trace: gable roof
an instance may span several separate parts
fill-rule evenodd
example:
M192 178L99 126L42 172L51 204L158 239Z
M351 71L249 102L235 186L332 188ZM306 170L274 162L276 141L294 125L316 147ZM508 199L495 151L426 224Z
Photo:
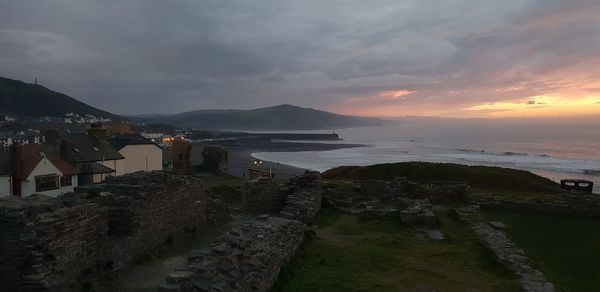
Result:
M41 145L35 144L28 144L20 146L21 150L20 167L19 171L14 175L18 179L25 180L29 176L42 160L44 157L61 172L62 175L73 175L79 173L79 170L74 166L61 159L56 155L47 155L43 150Z
M21 157L19 161L20 165L19 172L15 174L16 178L21 179L26 179L31 173L39 163L42 159L42 157L39 153L41 149L40 145L34 144L28 144L20 146L21 150Z
M64 140L66 148L68 160L72 163L79 163L112 160L119 160L124 158L119 152L108 143L97 138L96 137L83 134L73 134L65 136Z
M154 145L159 148L163 149L162 148L150 140L138 134L121 134L115 136L109 141L113 148L119 151L127 146L132 145Z

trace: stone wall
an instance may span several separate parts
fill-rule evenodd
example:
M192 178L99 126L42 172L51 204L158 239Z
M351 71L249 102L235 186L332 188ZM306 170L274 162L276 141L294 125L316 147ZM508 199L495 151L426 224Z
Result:
M9 291L53 291L76 290L99 273L116 269L128 264L135 258L152 252L182 232L194 229L211 218L215 220L223 216L223 207L217 198L209 200L201 181L192 177L173 175L161 172L136 173L107 180L105 184L79 189L79 193L53 198L38 195L24 199L17 197L8 198L0 200L0 286ZM215 212L208 212L209 204L213 205Z
M279 211L283 206L287 195L286 191L282 189L282 186L271 179L267 178L261 178L253 180L244 183L242 192L243 198L244 209L249 212L258 214L263 213L274 213Z
M133 259L149 252L163 245L169 240L187 230L193 230L198 226L208 222L208 197L201 180L187 176L170 175L164 172L153 172L151 173L135 173L130 175L112 178L105 184L92 191L99 194L98 202L108 211L110 222L110 242L109 258L114 259L113 266L117 268L127 264Z
M269 217L269 215L259 215L257 220L231 230L224 236L214 242L210 248L195 251L188 261L187 266L173 272L166 280L160 291L174 291L178 292L197 291L244 291L261 292L268 291L275 282L281 269L286 266L300 249L304 236L306 225L314 221L318 215L321 207L322 186L321 177L318 172L306 172L304 175L292 178L288 183L289 193L278 217ZM278 200L279 196L268 196Z
M384 200L388 200L396 198L405 192L406 179L402 178L396 178L390 181L378 180L367 180L359 181L355 182L358 183L362 192L365 196L374 197Z
M482 244L492 251L498 260L500 262L510 270L519 276L519 281L525 292L554 292L554 285L546 280L542 272L534 268L534 262L525 253L522 249L518 247L509 239L504 231L500 229L503 225L499 223L491 224L479 223L472 226Z
M86 275L96 273L105 269L104 259L108 233L108 218L95 203L87 203L69 207L59 200L37 195L26 199L9 198L0 202L0 251L0 283L5 291L23 291L72 290L77 281L85 281Z
M286 199L284 206L280 212L279 216L290 219L296 220L307 223L312 223L317 218L321 208L323 188L321 176L319 172L311 171L307 171L302 175L291 178L289 182L290 192Z
M268 291L275 282L281 269L290 262L299 249L303 241L305 225L298 221L275 217L261 216L261 221L252 222L230 230L227 234L215 241L209 248L196 251L189 257L187 267L174 271L166 280L166 284L162 285L160 291L178 291L182 292L193 291L237 291L241 292L250 291Z

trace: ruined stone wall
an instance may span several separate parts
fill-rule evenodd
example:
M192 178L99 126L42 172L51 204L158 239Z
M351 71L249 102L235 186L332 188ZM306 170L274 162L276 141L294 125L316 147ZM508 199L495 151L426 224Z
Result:
M282 186L271 179L267 178L259 178L261 179L252 180L244 183L242 193L245 211L258 214L263 213L272 213L280 211L284 205L287 194L286 190L282 190Z
M100 203L108 212L110 220L110 231L109 258L114 259L114 266L119 267L126 264L136 257L143 255L161 246L179 234L187 230L193 230L198 226L208 222L208 197L201 180L186 176L171 175L163 172L153 172L151 173L137 173L108 180L106 185L102 186L97 190L101 193Z
M0 282L6 291L62 291L71 290L80 281L85 281L86 274L93 274L104 269L105 252L108 230L108 217L99 209L97 204L89 203L69 207L64 205L61 201L41 196L35 196L27 199L13 198L0 202L0 247Z
M194 291L268 291L275 282L281 269L291 261L301 246L304 236L305 225L298 221L265 216L261 216L261 221L248 223L231 230L225 235L214 242L211 247L193 252L185 268L175 271L166 279L166 284L162 285L160 291L177 291L181 292Z
M209 215L216 219L223 215L222 206L215 208L218 212L208 212L210 201L214 206L218 200L209 200L200 180L187 176L180 176L159 172L147 173L136 173L107 180L106 184L79 189L81 193L53 198L38 196L24 199L15 197L0 200L0 287L9 291L61 291L76 290L99 273L124 266L137 257L151 252L182 232L193 229L209 220Z
M479 223L472 226L481 243L487 248L495 254L497 260L519 277L519 281L524 291L529 292L555 292L554 285L546 279L542 272L534 268L533 260L526 255L524 251L513 243L508 237L504 231L489 224ZM497 222L495 226L500 226Z
M284 206L279 215L285 218L296 220L306 223L312 223L317 217L321 208L323 189L321 176L319 172L307 171L302 175L291 178L289 183L290 189L290 193L287 197Z
M292 178L288 183L290 193L287 197L278 217L269 217L269 215L259 215L257 220L233 229L212 244L210 248L195 251L188 261L187 266L173 272L166 280L166 284L162 285L160 291L186 292L191 291L247 291L260 292L269 291L277 279L281 269L287 265L298 252L303 241L306 225L312 222L318 215L321 205L321 199L323 190L320 173L307 171L304 175Z

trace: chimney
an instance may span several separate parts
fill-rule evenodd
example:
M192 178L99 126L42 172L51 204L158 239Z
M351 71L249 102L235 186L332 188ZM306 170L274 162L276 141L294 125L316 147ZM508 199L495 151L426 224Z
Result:
M59 147L59 155L61 159L67 162L70 162L70 159L68 145L66 141L64 140L62 140L58 147Z
M106 141L107 137L107 131L103 126L101 123L92 123L90 126L87 131L87 135L89 136L93 136L102 141Z

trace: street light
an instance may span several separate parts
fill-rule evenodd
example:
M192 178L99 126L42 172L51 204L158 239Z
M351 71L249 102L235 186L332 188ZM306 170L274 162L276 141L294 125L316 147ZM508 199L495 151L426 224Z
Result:
M260 169L260 167L263 163L263 161L261 160L256 160L252 163L254 163L255 166L256 164L257 169ZM269 160L269 178L272 178L272 164Z

